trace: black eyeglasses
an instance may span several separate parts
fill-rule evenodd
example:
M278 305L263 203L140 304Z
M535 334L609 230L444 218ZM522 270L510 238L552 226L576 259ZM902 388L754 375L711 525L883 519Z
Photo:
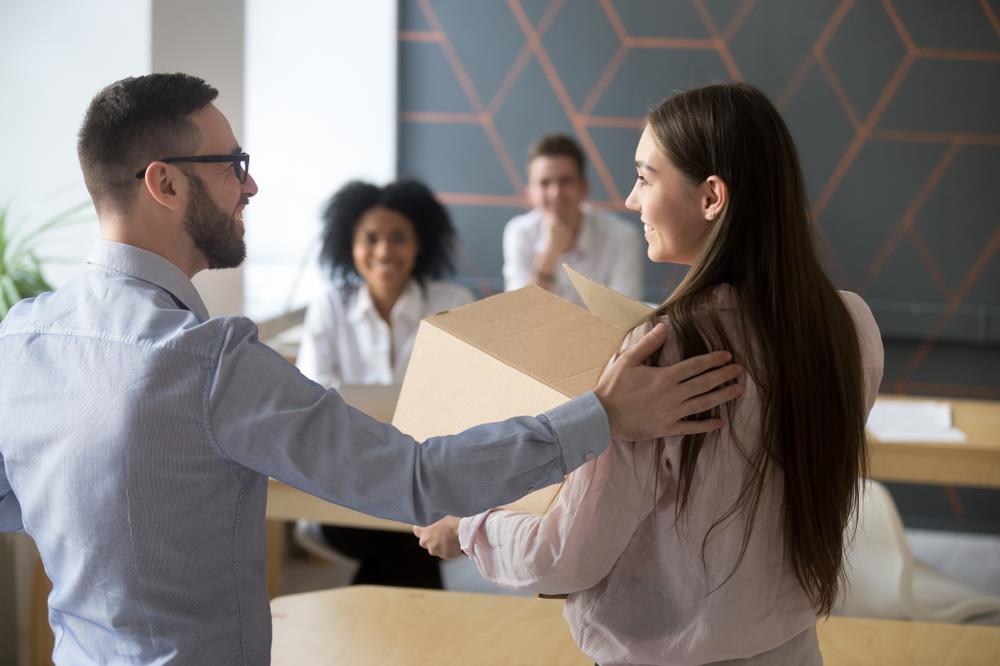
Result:
M203 155L164 158L156 161L167 163L231 163L234 173L241 184L246 182L249 166L250 156L246 153L231 153L233 154ZM144 178L146 169L144 168L136 173L136 178L140 179Z

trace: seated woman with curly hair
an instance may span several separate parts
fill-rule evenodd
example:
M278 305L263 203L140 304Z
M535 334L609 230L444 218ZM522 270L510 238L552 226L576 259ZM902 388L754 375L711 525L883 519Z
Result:
M297 365L306 376L329 388L349 384L400 384L407 366L420 320L431 314L461 306L473 300L472 294L461 286L440 280L454 272L451 253L456 235L446 210L423 183L401 180L382 187L358 181L348 183L333 195L324 213L323 241L320 260L332 278L330 286L308 307ZM321 529L327 542L339 552L362 562L352 582L441 588L438 560L425 553L410 534L325 526ZM316 525L299 524L296 535L299 542L321 539Z

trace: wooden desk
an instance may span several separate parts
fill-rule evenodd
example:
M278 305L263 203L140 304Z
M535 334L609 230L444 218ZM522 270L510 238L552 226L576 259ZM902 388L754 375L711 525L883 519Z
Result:
M272 601L273 631L272 662L275 666L317 664L392 664L402 666L410 664L538 664L591 666L594 662L578 650L562 617L562 602L557 600L368 586L356 586L277 598ZM819 640L826 666L860 666L1000 664L1000 628L961 625L946 625L846 618L834 618L818 623Z
M966 433L968 441L963 443L930 443L926 442L884 443L869 434L870 477L881 480L939 485L955 485L1000 488L1000 402L942 398L930 398L950 403L952 407L953 424ZM881 395L880 399L929 399L920 397Z

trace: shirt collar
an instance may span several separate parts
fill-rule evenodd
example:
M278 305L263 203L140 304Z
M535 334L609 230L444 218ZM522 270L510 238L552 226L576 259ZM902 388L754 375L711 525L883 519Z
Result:
M168 292L203 322L209 319L208 311L192 282L176 265L159 255L128 244L101 239L96 244L87 263L115 272L121 273L152 284Z
M403 320L416 323L421 317L421 303L422 297L420 285L417 280L411 278L390 313L390 320L394 322ZM374 317L379 317L366 284L362 284L356 290L347 310L347 319L354 323L361 321L369 314Z

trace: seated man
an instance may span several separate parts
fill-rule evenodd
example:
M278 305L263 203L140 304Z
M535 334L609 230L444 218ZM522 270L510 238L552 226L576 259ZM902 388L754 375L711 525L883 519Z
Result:
M560 265L566 263L591 278L634 299L642 299L643 253L639 232L632 224L610 213L592 208L584 203L589 189L585 174L585 158L579 145L569 136L554 134L541 137L529 150L527 194L532 210L509 221L504 230L503 245L505 290L509 291L534 283L566 299L580 304L579 298Z

